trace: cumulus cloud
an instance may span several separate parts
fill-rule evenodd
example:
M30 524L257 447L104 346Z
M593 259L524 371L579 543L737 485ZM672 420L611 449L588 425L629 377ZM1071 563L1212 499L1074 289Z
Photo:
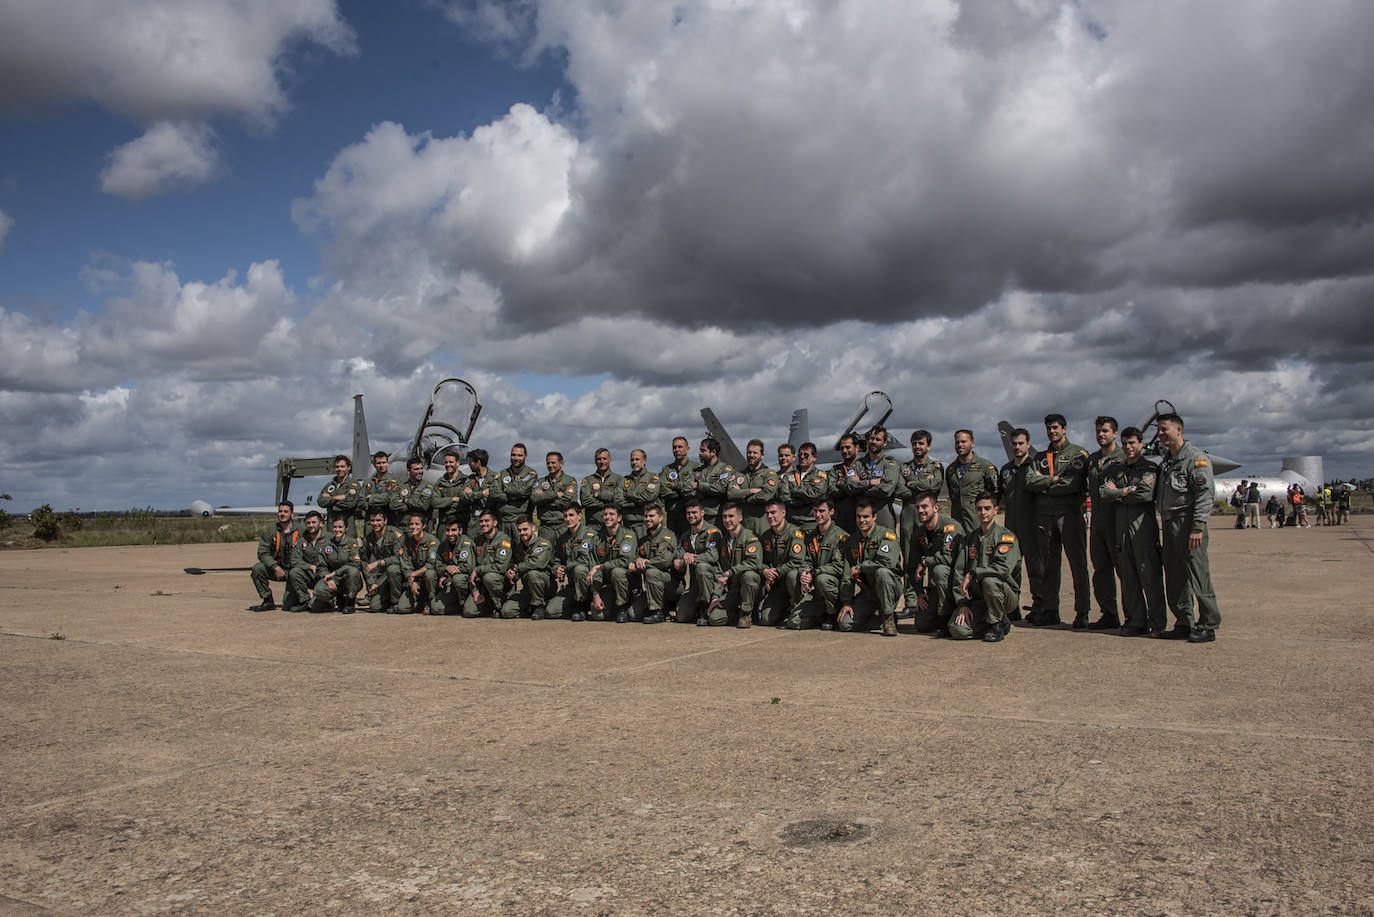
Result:
M0 251L3 251L4 246L7 235L14 225L14 219L1 210L0 212Z
M170 191L189 188L209 180L217 168L218 156L212 145L213 133L206 124L159 122L150 127L142 136L113 150L109 155L107 167L100 174L102 191L130 200L138 200Z
M332 0L50 0L42 3L0 0L0 17L5 23L0 43L0 106L16 108L74 100L91 100L112 111L143 123L163 119L195 119L212 113L242 116L268 125L289 106L278 78L284 53L297 42L313 42L338 53L352 53L355 39Z

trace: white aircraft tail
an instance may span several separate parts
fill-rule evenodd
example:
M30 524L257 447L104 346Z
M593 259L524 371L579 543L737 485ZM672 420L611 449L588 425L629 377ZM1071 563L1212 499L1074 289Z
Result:
M719 459L737 469L745 467L745 457L716 416L711 408L707 407L701 409L701 416L706 428L707 435L717 440L720 445Z
M354 473L359 476L366 474L366 469L370 467L371 453L364 412L362 393L353 396L355 406L352 454Z

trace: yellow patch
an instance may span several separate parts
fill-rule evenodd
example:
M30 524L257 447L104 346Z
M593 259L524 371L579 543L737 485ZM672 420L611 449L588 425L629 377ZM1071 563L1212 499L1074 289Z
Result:
M1208 459L1196 459L1194 463L1194 467L1206 467L1208 464Z
M747 549L747 553L752 554L757 552L758 546L756 545L750 545Z
M1000 541L1004 543L1014 543L1015 539L1015 535L1005 535L1000 537Z
M884 533L884 538L890 540L897 540L897 535L889 531Z
M943 531L948 532L955 531L956 527L954 524L947 524L943 529Z
M512 545L509 541L503 540L501 544L502 546L503 547L508 548Z
M800 530L794 531L794 537L799 540L805 539L804 533Z
M827 473L823 471L819 471L818 476L823 479L825 479L827 475Z

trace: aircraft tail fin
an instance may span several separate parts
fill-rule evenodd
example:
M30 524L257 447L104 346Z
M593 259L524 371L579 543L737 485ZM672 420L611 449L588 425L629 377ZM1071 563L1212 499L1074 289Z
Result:
M358 475L365 474L370 465L371 454L361 393L353 396L355 406L354 415L353 445L352 454L354 473Z
M720 444L719 459L737 469L745 466L745 457L718 419L711 408L707 407L701 409L701 416L705 424L707 435L717 440Z
M810 440L808 409L802 408L794 411L789 426L789 434L787 442L793 446L795 452L804 443Z
M997 427L1005 453L1009 462L1015 460L1014 451L1011 442L1011 434L1015 428L1010 422L1003 420L998 423Z

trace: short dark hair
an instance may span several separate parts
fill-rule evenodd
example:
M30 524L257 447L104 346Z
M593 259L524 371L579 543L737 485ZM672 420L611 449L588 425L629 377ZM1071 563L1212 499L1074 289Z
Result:
M818 508L823 506L827 506L833 511L835 506L834 502L829 496L823 496L816 499L812 504L813 508Z
M564 512L570 509L575 510L580 513L585 509L581 503L576 502L564 507Z
M418 465L422 467L424 463L423 460L420 456L416 455L417 456L411 456L407 461L407 467Z
M760 439L755 438L749 440L746 445L746 450L750 447L757 445L762 452L765 448L765 443Z
M918 504L924 501L930 501L938 505L938 498L935 492L928 491L924 491L916 496L914 503Z
M342 454L336 454L333 459L333 463L337 463L340 461L346 462L347 466L351 468L353 464L352 460L348 455Z
M766 501L765 505L765 509L772 506L776 505L786 509L786 502L780 497L774 497Z
M743 510L739 503L731 501L723 504L720 509L721 515L730 510L735 510L743 514Z
M323 515L317 510L312 509L305 514L305 519L308 520L313 517L316 518L323 519Z
M815 443L807 440L806 442L802 443L798 449L798 455L802 451L809 450L813 455L817 455L819 451Z
M1094 427L1100 426L1105 424L1110 426L1114 432L1119 430L1119 425L1115 417L1104 415L1100 415L1095 418Z
M287 500L281 500L277 505L278 510L283 506L289 509L294 512L294 505L291 501Z
M859 437L856 434L852 433L846 433L842 435L839 441L842 446L846 440L852 441L855 446L858 447L860 443Z
M997 494L994 491L985 489L978 494L975 499L975 503L987 500L991 501L995 506L999 503Z
M551 457L555 457L561 462L565 460L562 453L558 451L549 451L546 455L546 460Z
M1063 414L1055 413L1051 413L1044 416L1043 424L1047 427L1055 423L1056 423L1067 428L1067 421Z
M1143 433L1138 427L1130 426L1121 431L1121 439L1126 439L1133 438L1139 440L1143 440Z
M965 434L972 440L977 441L971 429L966 428L962 428L955 431L954 436L956 438L961 434Z
M1184 426L1183 420L1179 414L1171 412L1167 413L1161 414L1157 417L1156 423L1161 424L1166 422L1170 422L1178 425L1181 430Z
M862 497L855 501L855 508L856 514L859 509L865 508L871 511L876 515L877 509L875 502L870 499L865 497Z
M1025 428L1014 428L1009 435L1009 439L1015 439L1019 437L1025 437L1029 442L1030 436L1029 431Z
M526 514L521 514L516 520L516 525L526 524L533 525L533 522L530 516Z
M412 512L407 514L407 519L419 519L423 525L428 517L428 513L418 512Z
M706 449L711 452L718 454L720 450L720 443L716 438L708 436L702 439L700 443L701 447Z
M386 520L388 515L387 511L383 509L375 509L367 512L367 518L370 519L380 516L384 520Z
M387 459L389 462L389 455L384 451L378 449L371 457L373 461L379 458Z
M475 462L480 465L486 467L489 463L489 453L484 449L471 449L467 454L469 462Z
M480 522L481 518L489 516L494 520L492 521L497 521L496 513L493 510L487 509L481 512L478 517Z
M703 508L703 505L699 499L695 497L689 497L682 504L684 510L694 508Z
M932 435L928 430L922 429L917 429L911 434L910 441L914 443L918 439L924 440L928 444L932 442Z
M517 448L520 449L528 454L528 449L523 442L517 442L510 447L512 451Z

